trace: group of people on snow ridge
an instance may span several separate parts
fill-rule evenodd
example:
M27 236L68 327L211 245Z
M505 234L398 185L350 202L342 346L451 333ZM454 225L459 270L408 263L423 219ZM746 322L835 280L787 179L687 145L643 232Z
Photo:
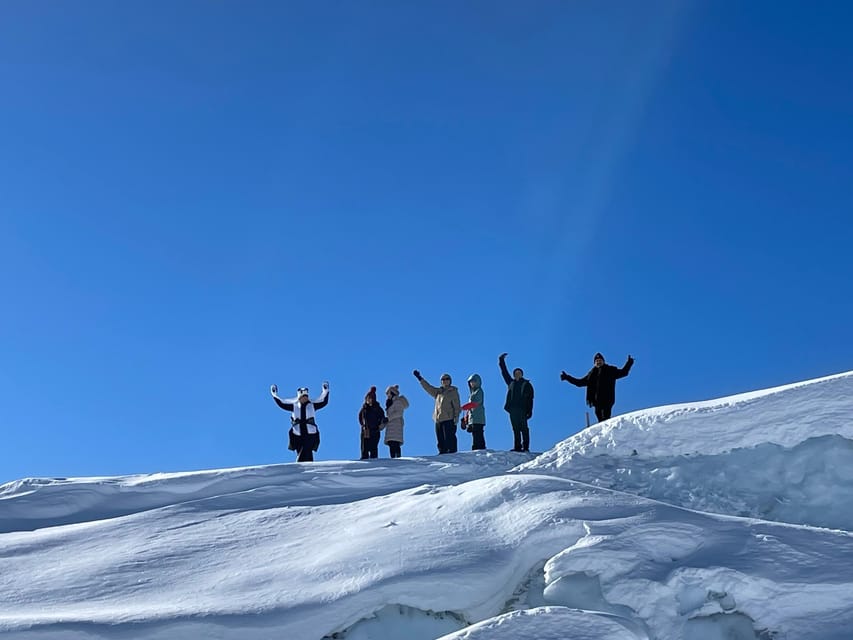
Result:
M461 427L472 435L472 450L486 449L484 394L481 377L475 373L468 377L469 401L463 405L449 373L442 374L439 387L432 386L417 369L412 372L424 390L435 400L433 414L438 454L457 453L457 424L461 418ZM390 458L400 458L403 442L404 412L409 406L408 400L400 392L399 385L391 385L385 389L386 397L384 410L377 401L375 385L368 390L358 414L360 429L361 459L377 458L381 431L385 431L384 443L388 446ZM288 448L296 452L298 462L313 461L313 453L319 449L320 437L314 413L328 404L329 382L323 382L321 395L312 401L306 387L300 387L295 398L282 400L275 384L270 388L273 399L280 408L291 413ZM534 389L521 368L516 367L510 376L505 360L508 353L502 353L497 361L507 388L504 410L508 413L514 439L513 452L528 452L530 439L528 422L533 416ZM602 353L595 353L593 367L584 377L576 378L562 371L559 378L579 387L586 387L586 403L594 408L598 421L609 419L615 402L615 381L628 375L635 360L629 355L623 368L606 364Z

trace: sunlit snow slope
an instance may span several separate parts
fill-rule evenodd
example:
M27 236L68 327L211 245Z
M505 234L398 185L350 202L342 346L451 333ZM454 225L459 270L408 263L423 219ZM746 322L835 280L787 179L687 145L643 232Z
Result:
M844 375L708 402L652 409L618 417L580 433L538 457L506 452L469 452L430 458L283 465L191 473L113 478L27 479L0 487L0 631L4 638L49 639L371 639L520 640L579 639L766 640L783 638L837 640L853 638L853 528L851 524L853 375Z

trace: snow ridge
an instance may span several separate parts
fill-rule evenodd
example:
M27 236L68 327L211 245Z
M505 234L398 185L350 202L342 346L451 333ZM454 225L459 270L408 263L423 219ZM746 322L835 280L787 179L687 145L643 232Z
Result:
M225 639L373 640L404 637L408 640L521 640L576 639L767 640L779 638L847 640L853 624L853 534L849 513L853 513L853 377L852 373L714 401L659 408L618 417L578 434L539 456L477 450L432 458L301 464L122 478L29 479L0 486L0 633L13 640L176 639L207 637Z

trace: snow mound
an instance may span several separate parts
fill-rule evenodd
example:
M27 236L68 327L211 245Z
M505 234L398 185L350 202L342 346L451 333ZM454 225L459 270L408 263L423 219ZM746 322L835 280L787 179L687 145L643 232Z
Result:
M685 638L698 618L717 628L736 614L758 635L767 629L794 637L847 638L832 630L853 626L852 534L701 514L549 476L507 474L446 487L425 486L348 503L235 511L206 508L205 503L177 505L107 520L1 535L0 632L13 639L127 637L142 639L216 637L225 640L258 640L279 635L301 639L383 637L382 624L370 632L369 619L405 628L407 615L415 628L428 624L424 612L442 612L443 619L474 624L502 615L519 596L519 586L530 582L530 570L544 564L544 603L569 608L593 607L599 614L587 633L601 633L614 621L622 638L642 637L642 629L654 629L656 638ZM407 607L411 614L394 614L395 607Z
M533 460L526 454L481 451L426 458L279 465L170 475L20 481L0 486L0 632L5 640L183 640L193 638L228 640L372 640L383 638L466 640L547 640L551 638L639 640L849 640L853 621L853 532L766 520L793 520L850 528L853 457L850 419L853 376L849 374L706 403L655 409L612 420L572 438Z
M204 509L262 509L288 506L329 504L354 501L434 482L438 479L447 484L495 475L502 473L529 459L530 455L511 452L484 451L476 455L466 452L433 458L403 458L391 460L315 462L310 465L284 464L218 470L111 477L71 478L28 478L0 486L0 533L28 530L115 518L174 505L205 502Z
M623 491L695 510L798 524L853 530L853 441L836 435L809 439L789 449L773 444L762 444L749 449L738 449L719 455L673 456L655 458L597 456L590 458L574 456L569 463L551 463L540 465L538 460L523 466L525 472L548 473L602 487Z
M853 530L853 374L842 374L809 382L707 402L639 411L595 425L557 445L554 449L517 468L517 472L550 474L606 488L626 492L701 511L825 527Z
M572 457L578 455L588 457L598 455L629 456L636 452L638 456L649 457L701 454L711 455L767 443L790 447L816 436L837 434L853 441L853 371L814 380L707 401L658 407L625 414L592 426L569 438L541 456L537 463L539 467L549 464L567 464Z

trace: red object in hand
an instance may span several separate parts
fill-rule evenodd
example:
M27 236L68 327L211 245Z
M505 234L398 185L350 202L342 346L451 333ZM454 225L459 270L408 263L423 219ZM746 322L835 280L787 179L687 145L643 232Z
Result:
M475 408L479 406L479 403L475 402L469 402L462 405L461 409L466 411Z

